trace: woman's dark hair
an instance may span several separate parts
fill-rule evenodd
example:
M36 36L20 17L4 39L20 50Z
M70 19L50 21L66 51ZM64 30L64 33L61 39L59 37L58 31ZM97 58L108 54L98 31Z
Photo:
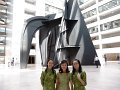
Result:
M66 63L67 65L66 73L69 73L70 72L68 66L68 62L66 60L62 60L60 64L60 66L59 73L63 73L63 71L61 67L61 65Z
M74 59L76 60L73 60L74 63L74 61L78 62L79 66L79 68L78 72L81 73L82 71L82 67L79 60L78 59ZM76 70L73 65L73 69L72 72L73 74L77 71Z
M50 61L54 61L52 59L48 59L47 64L47 68L46 66L45 72L47 72L48 68L48 62ZM53 65L52 70L53 74L55 72L54 67Z

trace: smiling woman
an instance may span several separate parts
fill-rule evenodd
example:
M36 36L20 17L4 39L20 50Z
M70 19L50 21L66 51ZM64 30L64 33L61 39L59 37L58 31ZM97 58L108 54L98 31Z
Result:
M73 70L71 76L72 83L73 85L72 86L74 85L74 89L73 86L72 89L73 90L86 90L85 87L87 84L86 76L86 72L81 70L83 69L82 68L79 60L75 59L73 62Z
M70 75L68 67L68 64L66 60L62 60L64 61L61 61L60 66L59 73L57 73L56 84L56 90L70 90L69 84L70 80Z
M42 72L40 79L41 79L41 83L43 87L43 90L55 90L55 85L56 75L56 71L53 69L54 63L52 59L49 59L47 63L47 67L46 67L45 71Z

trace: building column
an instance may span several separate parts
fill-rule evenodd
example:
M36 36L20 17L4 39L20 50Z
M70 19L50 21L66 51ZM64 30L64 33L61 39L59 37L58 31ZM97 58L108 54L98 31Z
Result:
M19 67L20 65L20 47L21 37L21 33L23 29L24 21L24 6L25 2L24 1L26 0L18 0L20 1L14 0L13 3L13 19L12 34L12 54L11 58L15 57L14 58L15 61L16 59L15 63L18 63L15 65Z
M96 4L97 16L97 22L98 28L99 42L99 46L100 46L98 51L97 52L101 65L102 67L105 63L105 61L103 57L102 47L103 49L102 44L102 37L100 27L100 19L99 12L98 7L99 9L98 5L99 7L99 0L96 0Z
M42 70L41 67L42 69L41 62L41 57L39 43L39 29L36 33L35 38L36 36L36 64L35 62L36 66L35 64L36 68L38 68ZM45 16L45 0L36 0L36 16Z

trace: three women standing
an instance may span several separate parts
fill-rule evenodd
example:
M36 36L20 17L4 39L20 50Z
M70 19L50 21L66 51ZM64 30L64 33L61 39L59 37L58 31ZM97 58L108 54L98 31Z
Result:
M75 59L73 62L73 69L71 75L68 67L68 64L66 60L61 61L60 66L59 73L58 71L57 76L55 70L53 69L53 65L54 65L52 60L48 60L47 66L46 70L42 72L41 77L41 83L43 87L43 90L80 90L85 90L85 87L87 83L86 80L86 72L84 71L82 71L82 67L81 66L80 61ZM55 82L56 84L56 89L55 88ZM71 89L70 88L71 85Z

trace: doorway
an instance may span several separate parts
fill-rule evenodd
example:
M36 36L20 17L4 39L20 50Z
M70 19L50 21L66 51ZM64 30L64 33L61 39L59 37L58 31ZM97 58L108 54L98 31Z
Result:
M35 64L35 56L29 56L28 64Z

